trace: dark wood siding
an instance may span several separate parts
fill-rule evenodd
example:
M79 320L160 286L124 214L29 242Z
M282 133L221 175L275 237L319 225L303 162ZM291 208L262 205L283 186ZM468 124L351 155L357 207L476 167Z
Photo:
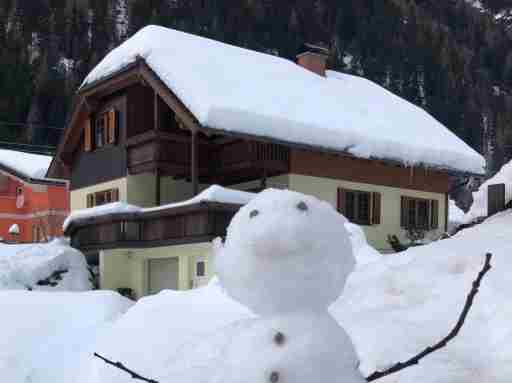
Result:
M102 103L96 113L101 113L113 107L118 111L119 125L118 123L117 141L115 145L107 145L101 148L92 150L91 152L85 152L83 143L84 137L82 133L81 142L75 155L71 176L70 188L73 190L120 178L125 177L127 173L127 164L125 142L125 130L127 118L126 111L126 97L118 95L114 98L109 99Z
M446 193L449 189L449 175L444 172L421 168L408 168L390 165L384 162L361 159L351 157L292 149L290 156L290 171L294 174L329 178L392 187L438 193Z

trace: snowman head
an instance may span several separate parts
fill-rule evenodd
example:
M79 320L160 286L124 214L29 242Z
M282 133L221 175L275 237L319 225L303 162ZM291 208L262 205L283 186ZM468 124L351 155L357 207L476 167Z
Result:
M353 270L355 263L348 231L345 227L346 219L338 213L327 203L313 197L294 192L269 189L261 193L236 214L228 228L225 244L217 240L214 247L216 270L220 280L229 295L258 314L267 315L303 310L325 310L341 293L349 273Z

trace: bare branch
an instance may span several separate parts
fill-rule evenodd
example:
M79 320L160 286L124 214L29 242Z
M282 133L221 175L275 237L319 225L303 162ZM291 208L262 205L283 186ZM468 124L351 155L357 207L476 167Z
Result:
M140 375L124 366L121 362L114 362L104 357L97 353L94 353L94 356L102 360L107 364L111 365L129 374L130 374L133 379L143 381L149 383L159 383L158 381L151 379L146 378Z
M479 273L477 279L473 282L471 291L468 295L463 309L455 326L446 337L434 345L427 348L415 356L404 362L400 362L394 365L390 368L384 371L376 371L365 379L369 382L371 382L384 377L398 372L412 366L416 365L424 358L430 354L446 346L452 339L456 337L463 326L473 303L474 298L478 292L482 280L485 275L491 268L490 262L493 254L488 253L483 267Z

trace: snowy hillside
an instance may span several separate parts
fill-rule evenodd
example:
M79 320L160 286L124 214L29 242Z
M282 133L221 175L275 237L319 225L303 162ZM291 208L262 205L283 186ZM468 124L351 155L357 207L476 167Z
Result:
M92 288L85 258L81 253L71 247L63 240L59 239L47 244L13 245L0 244L0 290L28 290L77 291L86 291Z
M410 250L400 255L389 255L379 261L360 266L350 278L346 293L331 307L331 311L350 333L361 359L361 372L365 375L411 356L446 335L457 319L473 281L481 267L486 251L494 252L493 268L484 282L468 321L458 338L445 349L431 356L419 365L382 382L408 383L417 382L428 383L509 382L512 377L512 368L509 362L512 358L512 328L510 321L512 310L506 303L512 298L509 287L512 264L509 255L512 251L512 210L490 219L483 224L460 233L453 238ZM202 363L197 355L222 343L217 335L221 328L252 316L245 308L227 298L217 283L205 288L189 292L165 292L142 300L117 323L110 334L102 340L98 350L111 358L124 361L137 371L158 380L188 382L176 377L187 376L202 377L201 372L212 367L208 365L209 354L203 354ZM80 383L129 383L131 378L98 361L92 361L91 374ZM151 355L140 350L153 349ZM187 358L188 353L196 358Z

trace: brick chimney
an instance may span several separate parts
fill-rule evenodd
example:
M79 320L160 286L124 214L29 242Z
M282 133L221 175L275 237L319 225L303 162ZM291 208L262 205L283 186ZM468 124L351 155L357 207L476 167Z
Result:
M329 52L327 48L318 45L308 44L303 44L301 51L303 52L297 55L297 64L308 70L313 72L325 78L327 65L327 60L329 56Z

